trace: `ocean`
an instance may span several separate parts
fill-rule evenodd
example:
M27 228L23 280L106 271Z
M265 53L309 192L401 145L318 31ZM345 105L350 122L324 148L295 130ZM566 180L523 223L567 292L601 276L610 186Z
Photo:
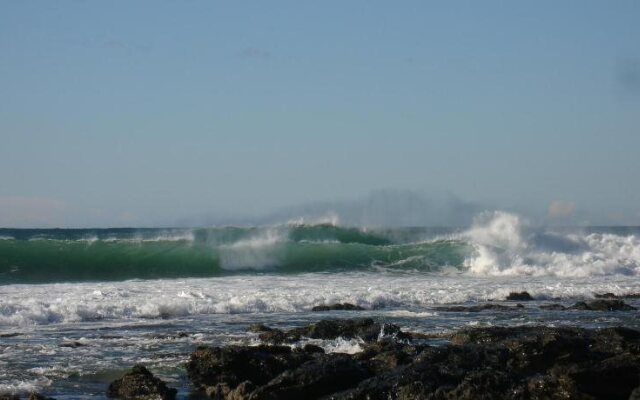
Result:
M397 324L406 330L432 334L434 346L442 342L441 335L466 326L506 326L535 325L592 327L623 326L640 329L639 312L564 311L539 309L539 305L549 303L569 305L605 292L620 295L640 292L640 227L538 227L529 225L519 216L501 211L479 215L472 226L457 228L370 228L341 226L338 221L295 221L271 226L249 227L118 229L0 229L0 392L41 392L59 399L104 398L108 383L139 362L179 390L179 398L187 398L190 388L183 367L191 352L200 344L258 344L257 336L246 331L248 324L259 323L284 328L300 326L324 318L370 317ZM528 291L535 299L519 311L448 312L437 309L440 305L463 305L490 302L501 303L510 292ZM329 341L313 340L327 351L355 353L361 349L358 339ZM317 305L347 302L363 307L364 311L311 311ZM640 299L626 299L638 308Z

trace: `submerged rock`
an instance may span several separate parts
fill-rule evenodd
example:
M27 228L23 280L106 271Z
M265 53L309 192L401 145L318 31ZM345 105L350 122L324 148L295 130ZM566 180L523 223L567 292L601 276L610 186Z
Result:
M594 297L600 299L604 298L605 299L615 299L630 298L635 299L640 298L640 293L630 293L619 295L609 292L605 293L599 294L594 294Z
M637 308L629 305L620 300L603 299L587 302L577 302L570 307L566 307L560 304L555 303L551 304L540 305L540 309L549 310L573 310L596 311L629 311L636 310Z
M26 397L24 397L24 399L31 400L55 400L54 398L48 397L38 393L31 393ZM18 394L7 393L0 393L0 400L20 400L23 398L19 396Z
M514 306L507 306L499 304L485 304L470 306L451 306L439 307L435 309L439 311L452 312L478 312L487 310L498 311L521 311L525 307L521 304L517 304Z
M506 298L507 301L531 301L535 299L528 293L529 292L524 291L520 292L511 292Z
M610 300L600 299L588 303L582 302L578 302L573 305L568 309L579 310L602 311L627 311L636 310L636 308L627 304L620 300Z
M311 311L321 311L344 310L365 310L365 309L359 306L349 303L335 303L337 304L327 305L322 305L314 306Z
M107 397L123 399L142 399L149 400L153 399L166 400L170 400L175 398L177 390L173 388L169 388L163 381L156 377L145 367L141 365L135 365L130 372L126 374L121 378L114 381L110 384L107 390Z
M544 304L539 306L540 309L547 310L558 310L563 311L561 310L566 310L567 308L561 304L555 303L551 303L553 304Z

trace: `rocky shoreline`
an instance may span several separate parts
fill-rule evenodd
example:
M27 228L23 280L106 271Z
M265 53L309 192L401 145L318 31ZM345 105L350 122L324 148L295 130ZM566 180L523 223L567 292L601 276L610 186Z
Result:
M400 400L419 399L441 400L450 399L633 399L640 400L640 331L622 327L599 329L539 326L463 328L451 334L436 336L404 331L398 326L370 318L324 319L308 325L286 330L255 323L247 328L259 341L259 345L202 346L193 351L185 367L192 387L191 399L246 400L306 399L369 400L396 399ZM141 365L135 365L131 371L111 383L106 391L107 398L173 400L178 393ZM563 311L579 310L627 312L637 310L619 298L605 293L588 302L578 302L571 306L551 303L539 305L541 309ZM438 307L443 312L481 312L485 310L517 312L525 308L522 304L509 305L486 303L481 305ZM329 352L317 345L319 340L355 340L361 350L352 354ZM317 311L347 310L356 311L358 307L345 303L319 306ZM527 292L512 293L507 299L515 302L532 300ZM0 400L19 400L17 395L0 395ZM37 400L49 399L32 393L28 399ZM434 336L440 341L434 344Z
M277 399L581 399L640 399L640 331L623 328L594 330L575 328L556 328L540 326L505 328L498 327L463 329L449 336L449 345L433 346L421 343L419 336L403 332L398 326L382 324L370 319L351 320L327 320L274 335L272 328L260 327L261 337L272 343L294 343L301 334L316 338L357 337L364 341L363 351L352 355L334 353L329 355L316 346L291 347L280 344L253 346L202 347L193 353L187 366L189 377L199 391L214 399L242 400Z

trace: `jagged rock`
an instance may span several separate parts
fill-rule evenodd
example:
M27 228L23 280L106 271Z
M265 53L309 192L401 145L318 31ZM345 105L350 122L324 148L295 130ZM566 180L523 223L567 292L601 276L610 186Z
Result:
M439 307L435 309L439 311L452 312L478 312L486 310L499 311L521 311L525 307L521 304L516 304L516 306L507 306L499 304L480 304L482 305L466 306L451 306Z
M175 398L177 390L173 388L169 388L163 381L156 377L142 365L135 365L130 372L126 374L121 378L114 381L110 384L107 390L107 397L123 399L134 399L138 400L142 399L149 400L154 399L169 400Z
M370 373L357 362L349 356L344 354L331 354L307 362L295 369L286 371L265 385L255 390L249 398L253 400L264 399L282 400L291 399L314 399L340 391L356 385L361 381L369 377Z
M335 303L337 304L327 305L322 305L314 306L311 311L321 311L344 310L363 310L365 309L361 307L350 303Z
M313 352L281 346L231 347L214 350L198 349L192 356L188 373L196 386L205 387L211 398L243 400L318 398L341 400L425 399L440 400L505 399L509 400L550 399L627 399L640 394L640 331L621 327L596 330L531 326L525 327L508 327L470 328L457 331L449 337L450 344L437 347L413 344L391 338L362 343L363 351L352 355ZM341 331L371 325L355 319L351 324L344 321L325 329L330 337ZM306 334L313 330L311 326L321 325L319 332L326 333L321 322L304 327Z
M295 368L313 357L313 353L299 352L293 352L289 346L232 346L228 347L201 347L191 354L187 367L188 376L197 387L214 386L218 384L226 384L230 387L234 388L243 381L249 381L257 385L263 385L284 371Z
M531 301L535 299L528 293L529 292L524 291L520 292L511 292L506 298L507 301Z
M391 337L396 340L409 340L409 336L400 330L399 326L392 324L386 324L377 322L370 318L365 318L361 319L327 319L299 328L295 328L285 332L277 329L257 325L249 327L252 332L259 332L259 338L265 343L274 344L293 343L298 341L304 337L315 339L334 339L341 337L346 339L359 338L366 342L372 342L384 337Z

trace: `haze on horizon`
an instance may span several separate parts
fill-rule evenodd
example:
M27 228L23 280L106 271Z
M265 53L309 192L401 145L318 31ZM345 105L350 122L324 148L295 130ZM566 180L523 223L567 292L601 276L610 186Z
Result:
M202 223L258 222L301 214L340 212L384 217L378 223L457 225L482 209L504 209L524 215L538 223L573 225L640 225L640 1L611 1L528 2L408 1L397 4L379 1L303 3L294 1L230 3L197 1L183 2L0 2L0 227L85 227L198 225Z

